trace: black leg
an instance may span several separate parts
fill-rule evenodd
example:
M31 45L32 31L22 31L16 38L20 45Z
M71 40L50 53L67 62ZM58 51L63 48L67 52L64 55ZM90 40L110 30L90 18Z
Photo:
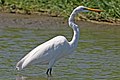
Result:
M52 68L48 69L50 70L50 77L52 74Z
M49 76L53 75L52 74L52 68L50 68L46 70L48 71L45 73Z
M49 75L49 70L48 68L46 74Z

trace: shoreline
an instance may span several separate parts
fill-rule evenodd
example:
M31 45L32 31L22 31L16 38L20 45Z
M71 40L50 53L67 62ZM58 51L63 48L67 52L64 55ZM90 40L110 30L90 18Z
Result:
M26 28L37 28L42 29L49 28L47 27L51 28L55 28L58 27L56 28L63 26L61 27L66 27L68 26L67 19L66 19L63 17L57 17L49 15L43 14L35 15L37 14L26 15L28 14L23 14L13 13L15 14L11 13L0 13L0 28L5 27L12 27L17 28L15 27ZM120 24L113 23L103 22L88 20L87 21L81 20L76 20L78 24L82 25L80 26L85 26L87 24L91 24L89 23L93 24L97 25L96 24L102 25L119 26ZM54 26L52 27L49 26Z
M81 19L82 18L81 20L79 16L78 19L79 20L84 21L88 21L89 22L101 24L101 23L105 24L114 25L120 25L120 19L112 20L114 19L109 20L101 19L96 20L98 19L86 19L86 16L85 15L81 15ZM33 12L29 14L27 13L28 14L24 13L18 13L20 12L16 13L17 12L13 13L5 12L0 12L3 13L11 14L22 15L31 15L35 16L33 15L40 16L53 17L62 18L66 20L67 18L68 20L68 17L66 18L62 16L56 15L58 14L50 14L46 12Z
M64 0L66 1L54 0L46 1L42 0L44 1L38 0L32 1L26 0L20 1L22 0L18 1L6 0L1 0L0 3L0 12L3 12L16 14L33 15L42 15L56 17L61 17L65 18L65 19L69 17L69 15L75 7L84 5L85 6L92 8L94 8L99 9L104 11L105 12L97 13L99 14L92 12L94 13L87 13L80 16L80 15L76 18L80 19L79 18L83 20L84 21L93 21L97 22L96 21L100 22L109 23L113 25L120 25L120 16L119 12L120 14L119 6L120 0L112 1L91 1L93 2L89 1L78 1L72 0L68 1Z

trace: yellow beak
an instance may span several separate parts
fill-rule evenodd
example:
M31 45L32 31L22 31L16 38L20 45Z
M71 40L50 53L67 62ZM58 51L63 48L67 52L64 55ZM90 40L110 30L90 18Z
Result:
M90 8L86 8L86 10L97 12L104 12L102 10Z

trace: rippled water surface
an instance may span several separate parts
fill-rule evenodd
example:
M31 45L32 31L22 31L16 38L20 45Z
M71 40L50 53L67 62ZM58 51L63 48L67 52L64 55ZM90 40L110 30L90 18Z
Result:
M53 73L52 77L47 77L45 73L48 66L44 65L35 65L30 66L23 70L19 72L15 70L15 64L26 54L35 47L44 42L60 34L66 36L68 40L71 40L72 32L72 30L68 27L50 28L52 29L47 28L43 29L38 29L18 28L1 28L0 31L0 80L120 80L120 27L118 26L111 26L107 25L103 26L95 26L87 27L89 26L81 27L81 31L79 43L78 47L74 53L74 54L70 56L63 59L59 60L53 68Z

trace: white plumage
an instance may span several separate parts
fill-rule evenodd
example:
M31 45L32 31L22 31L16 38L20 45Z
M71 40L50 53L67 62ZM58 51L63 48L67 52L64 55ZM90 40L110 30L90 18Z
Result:
M67 40L64 36L58 36L40 45L34 49L30 52L17 63L16 67L19 71L20 70L26 67L30 64L36 64L34 63L41 64L48 64L48 68L46 74L48 75L50 74L51 76L52 67L53 67L55 62L61 58L65 56L69 55L74 51L78 44L79 36L80 33L79 30L77 23L76 25L74 19L76 15L80 12L86 12L90 10L90 11L101 12L101 10L100 10L89 8L82 6L78 6L78 7L74 9L69 18L68 23L69 21L69 25L73 30L74 34L72 39L69 43Z
M42 44L34 49L29 53L22 59L18 62L16 67L19 71L20 70L26 67L29 63L34 64L34 63L47 64L52 60L54 59L55 61L62 57L66 55L66 53L69 53L70 51L69 52L67 51L70 47L69 43L68 42L64 36L58 36ZM53 63L51 61L52 65L50 66L48 67L50 67L54 64L54 60Z

